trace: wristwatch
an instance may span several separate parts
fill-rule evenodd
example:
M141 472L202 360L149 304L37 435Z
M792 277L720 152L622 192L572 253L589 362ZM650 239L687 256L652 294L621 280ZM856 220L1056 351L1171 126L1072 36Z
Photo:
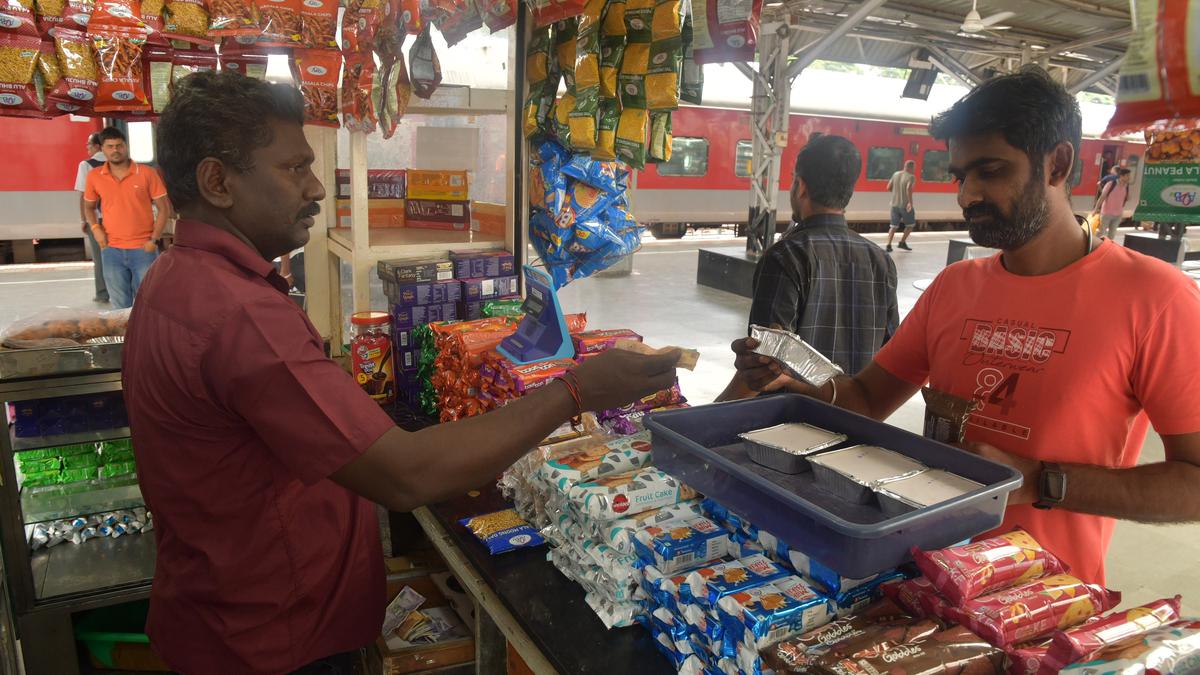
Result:
M1033 506L1038 509L1048 510L1061 504L1065 499L1067 492L1067 475L1059 464L1050 462L1043 462L1038 484L1038 497Z

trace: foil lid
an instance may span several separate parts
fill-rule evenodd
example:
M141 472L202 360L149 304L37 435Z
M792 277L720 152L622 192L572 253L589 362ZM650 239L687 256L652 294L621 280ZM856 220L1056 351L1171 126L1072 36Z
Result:
M752 325L750 337L761 343L753 352L773 359L780 363L792 377L799 379L815 387L820 387L836 376L842 374L842 370L823 355L796 335L786 331Z

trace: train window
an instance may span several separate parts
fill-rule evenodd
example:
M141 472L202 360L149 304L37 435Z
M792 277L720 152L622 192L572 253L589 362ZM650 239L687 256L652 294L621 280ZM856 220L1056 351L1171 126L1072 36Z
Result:
M867 175L867 180L889 180L894 173L901 170L904 162L904 154L902 149L894 147L871 147L868 152Z
M140 163L152 163L155 159L155 150L153 126L151 122L130 122L127 127L130 158L134 161Z
M742 178L750 178L752 168L753 146L752 141L746 140L736 142L736 147L734 168L735 172L735 176Z
M707 175L709 140L701 138L674 137L672 145L671 161L658 164L658 175L694 177Z
M921 170L921 177L923 181L930 182L950 182L952 178L949 173L949 155L948 151L942 150L928 150L924 153Z
M1074 187L1080 185L1082 179L1083 163L1081 159L1076 158L1073 170L1069 180L1069 186Z

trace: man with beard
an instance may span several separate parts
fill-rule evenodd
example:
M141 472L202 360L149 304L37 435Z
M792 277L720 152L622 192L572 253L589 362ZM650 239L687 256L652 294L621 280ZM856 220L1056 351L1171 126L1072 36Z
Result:
M928 384L931 388L979 404L967 422L965 449L1019 469L1025 484L1011 495L1001 532L1020 525L1069 564L1073 574L1087 581L1103 583L1105 556L1117 518L1148 522L1200 521L1200 357L1192 344L1200 326L1200 293L1192 281L1167 264L1094 237L1078 225L1070 205L1068 181L1081 138L1080 112L1076 101L1041 69L1031 68L985 82L932 122L930 134L949 143L951 173L958 182L958 199L974 242L1002 251L991 258L959 262L943 270L872 363L855 375L840 377L819 391L780 375L779 367L749 352L754 342L735 342L739 368L752 387L767 391L787 388L883 420ZM1148 423L1163 437L1166 461L1137 465ZM1093 298L1106 297L1102 313Z
M228 72L206 72L179 80L157 127L158 155L170 196L181 212L174 246L149 270L129 322L124 354L123 382L142 493L155 517L157 556L147 627L152 646L172 669L190 675L272 673L351 675L360 650L379 637L386 603L384 570L375 502L400 512L449 498L487 483L563 423L583 411L614 408L672 385L678 351L654 357L613 350L580 365L558 380L490 414L409 433L399 428L342 368L324 355L319 334L287 294L288 285L269 261L305 244L326 193L313 171L314 154L303 133L304 101L298 90Z

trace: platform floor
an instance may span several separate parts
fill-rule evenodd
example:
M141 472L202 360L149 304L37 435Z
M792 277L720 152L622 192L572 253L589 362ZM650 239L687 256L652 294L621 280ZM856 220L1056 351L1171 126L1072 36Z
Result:
M698 248L745 243L722 235L688 236L680 241L649 242L635 257L633 274L624 277L594 278L574 282L560 294L566 311L586 311L592 327L634 329L656 346L677 345L699 349L702 355L697 371L681 373L682 390L693 403L709 402L725 387L733 371L729 342L745 333L750 300L695 284ZM1121 522L1118 526L1108 559L1110 587L1124 592L1125 606L1182 593L1189 613L1200 616L1200 525L1157 526ZM0 325L7 324L10 317L23 316L47 306L90 307L92 294L91 270L87 263L27 268L0 268ZM921 283L935 276L945 265L947 241L963 233L916 233L910 240L914 252L896 251L893 255L898 267L900 312L904 317L919 296ZM920 433L924 406L914 399L904 406L890 422ZM1163 454L1161 440L1152 433L1145 445L1143 461L1161 461ZM1191 250L1200 250L1200 237L1191 240ZM885 235L869 235L881 244Z

